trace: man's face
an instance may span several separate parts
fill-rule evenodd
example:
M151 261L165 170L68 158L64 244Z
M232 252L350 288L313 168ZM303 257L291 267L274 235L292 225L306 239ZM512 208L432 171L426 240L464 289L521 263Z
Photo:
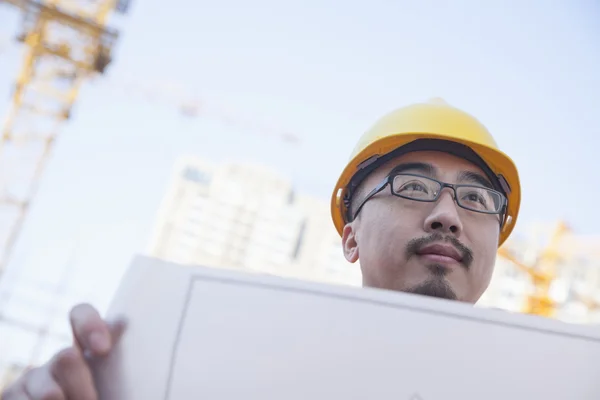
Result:
M362 208L357 219L345 226L342 239L346 259L351 262L360 261L364 286L421 294L473 303L477 301L487 288L492 276L500 230L499 216L479 213L459 207L453 198L454 192L446 187L437 202L420 202L393 196L389 184L385 189L368 200ZM416 167L402 172L427 176L446 183L481 185L476 176L487 181L482 170L466 160L442 152L415 152L401 156L380 167L363 182L357 203L382 181L391 170L401 165L417 163L429 165L431 170ZM425 253L440 253L435 245L440 245L460 256L460 261L438 255Z

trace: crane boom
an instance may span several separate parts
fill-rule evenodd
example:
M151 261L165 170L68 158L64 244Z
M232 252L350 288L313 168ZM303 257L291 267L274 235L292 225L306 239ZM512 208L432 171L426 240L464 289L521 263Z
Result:
M180 111L182 115L188 118L194 118L198 117L207 118L224 124L228 126L238 127L257 135L276 138L287 145L296 146L300 145L301 139L297 133L265 122L256 117L244 118L242 114L227 104L220 103L211 98L200 97L187 91L179 84L171 80L166 81L159 78L147 79L143 82L135 79L117 79L113 77L103 82L103 86L116 91L120 97L125 96L142 96L152 102L156 101L174 107Z
M111 53L119 33L105 25L112 11L125 14L130 3L125 0L93 0L84 4L66 0L48 0L44 2L31 0L0 0L0 4L5 3L19 8L23 15L23 32L16 38L27 46L25 56L12 96L12 102L2 129L0 144L0 207L3 225L9 227L6 235L0 237L0 276L8 264L12 250L24 223L26 215L39 187L44 168L52 153L61 126L70 116L83 82L90 76L104 73L111 60ZM18 162L18 168L11 166L11 162Z

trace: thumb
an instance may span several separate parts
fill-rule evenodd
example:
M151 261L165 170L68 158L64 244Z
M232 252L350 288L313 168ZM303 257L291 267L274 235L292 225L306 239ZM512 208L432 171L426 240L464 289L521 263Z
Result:
M118 343L125 331L127 323L125 317L119 317L114 319L106 321L105 323L109 333L110 339L110 348L109 353L112 349ZM88 349L84 349L83 354L84 358L89 361L90 360L97 357L97 355L94 355L92 351Z

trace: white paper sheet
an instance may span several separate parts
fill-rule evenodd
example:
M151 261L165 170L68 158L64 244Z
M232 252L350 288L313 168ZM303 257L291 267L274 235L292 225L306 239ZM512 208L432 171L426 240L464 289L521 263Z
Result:
M103 400L181 400L185 399L330 400L336 399L421 400L532 400L600 399L600 333L597 328L571 325L541 318L480 309L453 302L379 290L342 287L206 268L186 267L138 256L125 277L107 316L127 315L129 324L116 352L98 367L96 377Z

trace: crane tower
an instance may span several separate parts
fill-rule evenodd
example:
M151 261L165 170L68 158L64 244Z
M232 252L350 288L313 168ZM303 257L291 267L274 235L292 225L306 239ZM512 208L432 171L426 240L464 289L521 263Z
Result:
M104 74L112 59L112 51L118 38L118 32L105 25L112 13L126 14L129 8L129 0L0 0L0 4L7 4L19 8L23 17L22 30L16 38L26 46L25 56L12 93L12 102L0 133L0 225L9 228L0 235L0 278L8 263L12 249L22 227L29 208L38 188L45 166L51 154L62 124L69 119L82 83L92 76Z

